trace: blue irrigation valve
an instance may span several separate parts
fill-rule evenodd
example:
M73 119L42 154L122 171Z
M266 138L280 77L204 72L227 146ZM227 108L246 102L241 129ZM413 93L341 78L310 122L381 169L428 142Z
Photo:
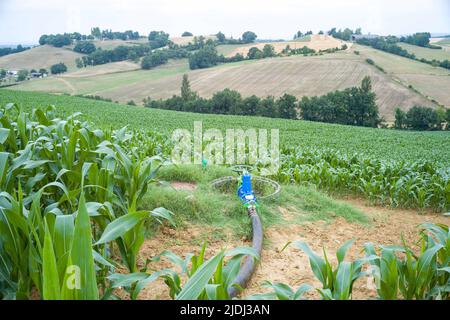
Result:
M252 188L251 181L251 176L248 172L244 172L241 177L241 184L238 189L237 194L244 206L248 207L251 206L256 206L257 204L257 200Z

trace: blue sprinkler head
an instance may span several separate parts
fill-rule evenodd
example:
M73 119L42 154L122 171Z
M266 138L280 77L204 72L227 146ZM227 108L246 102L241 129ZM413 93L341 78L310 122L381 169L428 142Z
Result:
M243 204L246 205L251 205L256 203L256 198L253 191L251 183L251 177L249 173L245 172L242 176L241 182L241 186L238 189L238 196Z

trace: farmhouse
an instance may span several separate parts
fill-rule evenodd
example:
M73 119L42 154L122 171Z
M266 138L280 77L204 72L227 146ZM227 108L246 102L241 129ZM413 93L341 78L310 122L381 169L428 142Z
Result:
M35 78L41 78L45 75L43 73L39 72L31 72L30 75L30 77Z

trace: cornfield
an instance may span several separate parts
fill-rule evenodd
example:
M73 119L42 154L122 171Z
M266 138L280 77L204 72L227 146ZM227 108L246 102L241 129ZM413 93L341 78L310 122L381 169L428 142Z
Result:
M439 212L450 210L450 168L436 162L426 161L390 161L368 158L356 153L349 155L330 149L301 148L303 149L287 149L283 150L282 164L277 177L280 182L287 183L312 184L328 192L349 191L356 194L360 194L378 204L395 207L418 208L432 208Z
M113 131L103 131L91 128L87 123L78 121L75 114L65 119L56 118L54 108L35 109L30 113L24 113L17 105L9 104L0 110L0 259L0 298L29 299L34 287L39 297L46 299L95 299L108 297L113 292L106 279L115 269L117 256L130 272L137 272L137 255L144 240L145 222L149 220L173 222L171 213L161 207L150 212L140 210L139 203L164 161L158 154L164 151L163 137L124 129Z
M174 225L173 214L164 208L144 210L140 207L142 198L156 180L159 168L166 163L172 145L164 135L140 129L100 130L78 119L79 113L60 119L55 108L35 109L27 113L12 103L0 109L0 299L114 299L118 287L124 288L134 300L144 287L158 278L162 278L169 288L172 299L229 299L228 291L245 255L260 259L250 248L242 247L227 251L223 250L206 261L204 245L199 255L189 255L184 259L166 250L158 258L167 258L182 269L180 274L170 268L147 273L148 261L143 264L139 259L139 251L145 239L146 228L149 223ZM441 212L450 208L449 168L434 162L424 161L390 161L367 158L359 154L347 155L328 148L283 149L281 168L276 178L283 183L313 184L329 192L344 191L358 193L383 205L434 209ZM447 225L423 225L421 236L421 249L419 255L406 246L377 248L370 243L365 246L366 258L351 262L343 261L350 242L337 251L338 264L335 268L329 263L325 250L323 258L316 254L305 243L295 242L309 256L313 271L324 287L316 289L323 299L351 299L353 282L368 273L362 269L363 265L372 265L379 299L447 299L449 290L449 233ZM285 284L264 282L273 292L248 297L254 299L303 299L312 286L305 284L294 290ZM183 285L181 275L188 277Z

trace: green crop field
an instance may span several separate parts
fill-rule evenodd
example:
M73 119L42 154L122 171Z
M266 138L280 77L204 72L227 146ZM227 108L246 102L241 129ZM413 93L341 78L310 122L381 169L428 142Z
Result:
M450 164L450 134L446 132L413 132L366 128L327 124L312 122L255 117L197 114L130 106L62 95L55 95L40 93L24 92L0 89L0 105L12 102L16 103L29 110L33 107L55 105L62 114L69 115L75 112L81 112L86 119L102 127L110 127L119 128L125 126L144 129L155 130L162 133L170 133L177 128L186 128L192 130L194 121L202 121L204 128L250 128L279 129L282 144L287 147L301 147L332 148L345 153L359 153L379 159L412 160L424 160L439 161L445 164Z

